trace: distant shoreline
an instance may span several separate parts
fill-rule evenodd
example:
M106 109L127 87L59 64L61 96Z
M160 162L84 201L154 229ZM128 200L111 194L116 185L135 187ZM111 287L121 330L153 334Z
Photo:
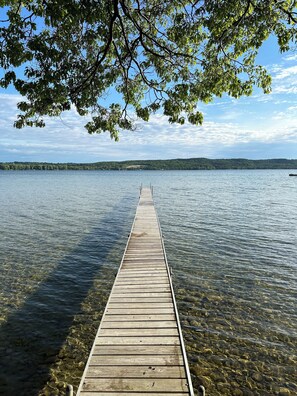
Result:
M0 162L0 170L87 170L115 170L120 171L124 170L128 171L139 170L210 170L257 169L297 169L297 159L267 159L263 160L235 159L218 159L196 158L188 159L151 160L112 161L89 163L60 163L38 162Z

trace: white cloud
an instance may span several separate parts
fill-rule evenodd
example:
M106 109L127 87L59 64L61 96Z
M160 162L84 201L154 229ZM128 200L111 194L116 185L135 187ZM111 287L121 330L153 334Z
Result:
M291 54L289 55L283 57L285 58L282 58L286 61L296 61L297 59L297 54Z
M295 112L296 111L297 113L297 104L296 106L292 106L288 107L288 111L291 111Z
M271 142L288 137L297 139L296 131L286 127L288 130L284 135L284 124L281 128L278 125L274 128L244 128L241 124L229 122L215 122L205 121L203 126L194 126L188 123L182 126L174 124L172 125L168 124L165 116L156 115L151 118L150 122L146 124L142 123L142 128L134 134L134 136L124 134L123 140L132 142L132 140L140 144L152 144L153 141L156 145L161 145L170 144L179 146L180 145L197 146L213 144L224 145L232 145L257 141L267 142Z
M273 94L264 96L259 89L253 97L246 97L236 100L225 96L209 105L200 104L199 107L205 115L205 120L203 126L194 126L188 123L182 126L177 124L169 124L167 118L161 115L153 115L149 123L137 121L137 130L133 132L123 131L120 135L120 142L116 143L111 140L108 133L97 135L89 135L83 127L89 118L81 118L73 108L69 112L65 112L60 118L46 118L46 127L41 129L31 128L16 130L12 126L18 112L16 105L22 98L18 95L13 95L0 93L0 116L1 120L0 141L0 161L11 160L62 161L90 162L105 160L116 160L154 158L167 158L197 156L206 156L215 157L222 154L226 150L233 150L236 157L236 147L249 147L275 145L284 145L297 142L297 108L295 96L297 92L297 66L287 67L275 64L270 68L274 77Z
M273 92L277 94L297 94L297 85L294 81L293 84L296 84L296 86L290 86L290 84L289 83L277 86L274 88Z
M270 71L272 75L272 90L273 94L281 95L285 95L289 98L289 95L297 95L297 65L291 66L287 61L292 61L297 59L297 55L293 54L283 58L285 62L273 66Z
M248 128L239 123L232 122L238 114L234 113L228 122L222 117L220 121L205 121L203 126L194 126L188 123L182 126L178 124L169 124L167 118L161 115L153 115L149 123L138 121L136 131L132 132L123 131L120 135L120 143L111 142L108 134L96 135L89 135L83 128L85 121L78 116L73 110L63 115L62 120L58 118L48 119L46 128L41 129L29 128L22 130L16 130L11 127L10 116L16 110L11 107L6 116L0 137L0 147L2 152L10 153L11 158L15 159L14 155L21 160L54 161L71 161L82 162L106 160L117 160L147 158L168 158L194 156L210 156L215 157L215 153L224 148L255 143L274 143L278 141L297 141L296 132L292 127L258 128ZM276 120L282 121L285 116L280 113L274 115ZM4 104L0 96L0 110ZM295 107L291 106L289 111L293 113ZM9 103L15 103L12 98Z

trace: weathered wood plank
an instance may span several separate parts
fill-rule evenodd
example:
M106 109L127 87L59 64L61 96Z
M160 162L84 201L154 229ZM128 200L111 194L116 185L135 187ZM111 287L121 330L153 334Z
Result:
M104 320L107 321L118 321L116 322L123 321L158 321L162 320L167 321L175 320L176 318L173 312L169 314L154 314L130 315L126 315L120 314L116 315L112 315L106 314Z
M122 294L115 294L110 300L110 302L120 302L122 301L123 303L128 302L137 302L141 304L141 303L150 302L172 302L172 298L169 294L165 292L166 293L153 293L156 295L151 296L150 293L134 293L128 294L130 293Z
M157 241L145 239L141 239L143 240L130 240L129 244L128 245L128 249L137 250L141 250L142 246L145 250L147 250L155 249L162 250L162 245L161 241Z
M88 373L88 378L131 378L176 378L185 379L185 374L183 366L98 366L90 366Z
M173 303L171 302L160 302L151 303L153 302L147 303L142 302L140 303L127 302L121 301L123 302L109 302L109 303L108 307L114 309L120 309L135 308L137 309L150 308L154 309L155 307L162 308L169 308L173 309Z
M102 344L104 345L95 346L94 350L93 355L109 355L107 356L114 355L140 355L138 356L147 355L181 355L181 351L179 346L171 345L162 345L164 346L156 345L158 346L153 345L145 346L141 345L136 348L135 346L119 345L114 346L112 345L106 345Z
M148 272L160 271L164 271L164 265L162 264L158 264L154 263L150 264L137 264L131 265L124 263L121 269L121 273L130 273L128 272L132 273Z
M163 268L159 266L150 267L146 266L142 266L129 268L125 266L124 265L121 272L121 276L126 277L131 277L135 276L136 277L149 278L152 273L154 273L155 270L157 274L158 274L163 271ZM167 276L168 273L163 272L163 276ZM155 276L158 277L159 275Z
M151 262L163 265L164 264L164 260L161 255L162 254L158 254L159 256L159 258L158 259L156 255L142 255L138 253L135 253L135 254L125 257L124 261L125 263L128 262L132 264L137 260L139 261L142 260L147 264L150 262Z
M104 392L98 391L100 392L94 391L86 391L88 392L81 391L80 394L82 396L144 396L144 392L138 393L140 392L127 392L125 391L120 393L118 392L108 392L102 391ZM171 396L173 395L172 391L171 393L163 392L149 392L149 396ZM187 392L180 393L182 392L180 392L176 393L175 391L174 396L184 396L190 394Z
M132 277L142 277L157 278L162 276L163 277L168 277L168 273L166 272L162 266L156 266L152 267L144 266L133 266L132 268L125 265L122 269L120 274L118 277L119 279L123 278Z
M165 271L166 273L166 268L164 268L164 263L157 263L153 262L155 263L146 263L142 264L138 263L123 263L120 274L121 275L123 274L121 273L143 271L152 272L152 273Z
M170 287L167 285L166 287L162 285L157 285L159 286L153 285L149 286L115 286L114 289L114 294L129 293L137 293L146 291L149 292L166 292L170 291Z
M137 262L141 262L145 263L149 261L158 262L164 262L164 258L162 257L157 258L155 257L146 257L148 256L141 257L137 256L134 256L130 257L126 257L124 260L125 263L130 262L132 263Z
M160 248L154 244L150 244L150 246L145 246L141 249L141 245L145 245L146 243L144 240L143 242L139 244L139 248L130 247L128 251L128 254L125 255L125 259L129 259L135 257L135 256L145 258L145 257L149 258L164 259L164 252L162 252ZM151 246L154 245L156 246Z
M119 276L118 277L118 281L136 280L142 279L144 277L148 277L152 280L159 279L167 276L167 273L164 271L159 271L155 273L150 271L151 272L144 272L146 273L141 272L137 273L123 273Z
M124 271L139 272L144 271L151 272L157 270L155 271L160 271L164 270L164 266L163 264L149 263L141 263L135 264L123 263L122 270Z
M134 266L130 267L125 264L122 268L121 275L122 276L133 276L133 275L138 277L140 276L143 278L150 278L150 274L156 273L156 278L157 276L158 278L159 274L163 272L163 276L167 276L169 274L165 272L163 266L156 265L152 266L142 265Z
M156 309L150 308L143 308L139 307L141 308L124 308L120 309L116 308L108 308L106 312L107 315L147 315L170 314L172 313L172 309L168 308L154 308Z
M114 287L127 289L128 288L140 288L144 287L148 288L148 287L152 288L156 287L160 288L167 284L166 283L164 279L160 280L157 278L158 279L153 279L149 281L146 281L142 279L123 281L119 282L117 281L114 286Z
M122 275L126 273L127 272L132 272L130 273L136 272L145 271L149 273L158 275L158 272L162 272L166 274L166 270L164 267L164 263L158 263L154 262L146 263L141 262L137 263L128 263L124 262L122 266L120 275Z
M160 277L152 278L148 277L149 279L138 278L136 279L119 279L119 277L115 283L115 285L143 285L162 284L166 284L166 281L169 279L166 277Z
M146 328L144 329L153 328L153 329L160 328L165 328L169 327L170 328L177 327L176 322L175 320L168 321L164 320L163 321L159 320L161 321L130 321L125 322L111 321L106 321L102 322L101 327L101 329L122 328L122 329L129 328L135 328L133 329L142 328L140 329Z
M114 303L123 303L121 304L130 303L140 304L149 303L172 303L172 299L170 296L166 297L159 297L155 298L151 297L143 297L137 296L139 297L118 297L120 298L113 297L110 299L109 304Z
M113 337L140 336L138 337L145 336L155 337L162 336L178 336L178 333L177 328L153 328L147 329L143 328L137 329L133 328L124 329L120 328L118 329L101 329L100 333L100 337L108 336L109 337Z
M162 245L161 244L147 241L138 241L136 244L136 242L129 244L128 248L131 249L141 249L142 245L145 249L160 249Z
M182 355L178 354L172 355L150 355L146 354L141 356L129 355L117 355L113 356L113 355L108 356L102 355L103 356L97 355L93 355L90 361L90 365L105 366L109 365L112 366L117 365L122 366L120 365L127 366L131 365L158 366L172 366L183 365L183 360Z
M152 267L141 264L140 266L131 267L128 269L125 265L123 268L123 273L121 273L121 277L133 277L133 276L138 278L141 277L144 282L149 284L148 282L152 281L156 281L162 277L163 283L168 285L168 273L163 272L163 275L158 273L163 271L162 267L158 266L156 266ZM123 278L118 278L115 283L122 280L122 279ZM154 271L158 272L153 277Z
M123 263L122 269L123 273L129 272L133 273L134 272L149 272L160 271L164 271L164 265L162 264L151 263L145 264L142 263L134 264Z
M128 292L123 294L117 293L112 295L113 298L119 298L123 297L130 298L130 297L137 298L146 298L157 297L155 298L162 297L171 297L170 291L165 291L161 290L163 291L153 292L143 292L143 291L131 293Z
M176 379L172 378L168 379L158 378L144 378L140 379L136 378L133 379L129 378L115 378L111 379L99 378L95 379L91 378L85 378L84 391L121 391L119 390L144 392L151 391L159 391L166 390L167 392L186 391L188 390L188 385L186 379Z
M115 337L103 337L99 335L95 341L96 345L134 345L179 345L179 337L175 336L155 336L151 337L147 336L135 336L127 337L129 336Z
M114 286L114 290L118 292L121 288L122 289L127 291L129 289L133 289L138 290L136 289L143 290L149 289L164 290L170 290L169 286L167 283L163 282L164 283L158 283L157 285L151 284L144 284L140 286L136 285L123 285L125 286L115 284Z

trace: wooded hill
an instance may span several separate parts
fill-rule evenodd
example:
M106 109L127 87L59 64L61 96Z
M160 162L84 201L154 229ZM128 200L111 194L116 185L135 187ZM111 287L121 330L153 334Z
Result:
M260 160L236 159L217 159L195 158L189 159L152 160L137 160L117 162L76 163L58 163L36 162L4 162L0 163L0 170L132 170L205 170L240 169L297 169L297 159L272 159Z

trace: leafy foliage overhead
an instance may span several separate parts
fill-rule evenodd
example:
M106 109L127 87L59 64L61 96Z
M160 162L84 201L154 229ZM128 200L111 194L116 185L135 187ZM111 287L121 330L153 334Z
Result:
M266 92L270 91L271 79L264 68L254 63L259 47L272 33L276 36L281 51L287 51L290 45L296 43L297 2L292 0L123 0L40 0L10 1L0 0L4 18L0 23L0 65L4 71L0 84L6 88L11 84L27 99L18 104L20 115L15 123L16 127L44 125L44 115L55 116L74 106L80 115L91 114L91 120L86 126L89 133L108 131L113 139L118 139L118 129L133 129L133 121L128 114L134 113L143 120L148 120L152 112L161 111L169 118L169 122L183 124L186 119L193 124L201 124L203 116L196 108L199 101L208 102L225 92L236 98L242 95L250 95L254 86L259 86ZM118 103L106 104L106 98L110 89L117 91Z

